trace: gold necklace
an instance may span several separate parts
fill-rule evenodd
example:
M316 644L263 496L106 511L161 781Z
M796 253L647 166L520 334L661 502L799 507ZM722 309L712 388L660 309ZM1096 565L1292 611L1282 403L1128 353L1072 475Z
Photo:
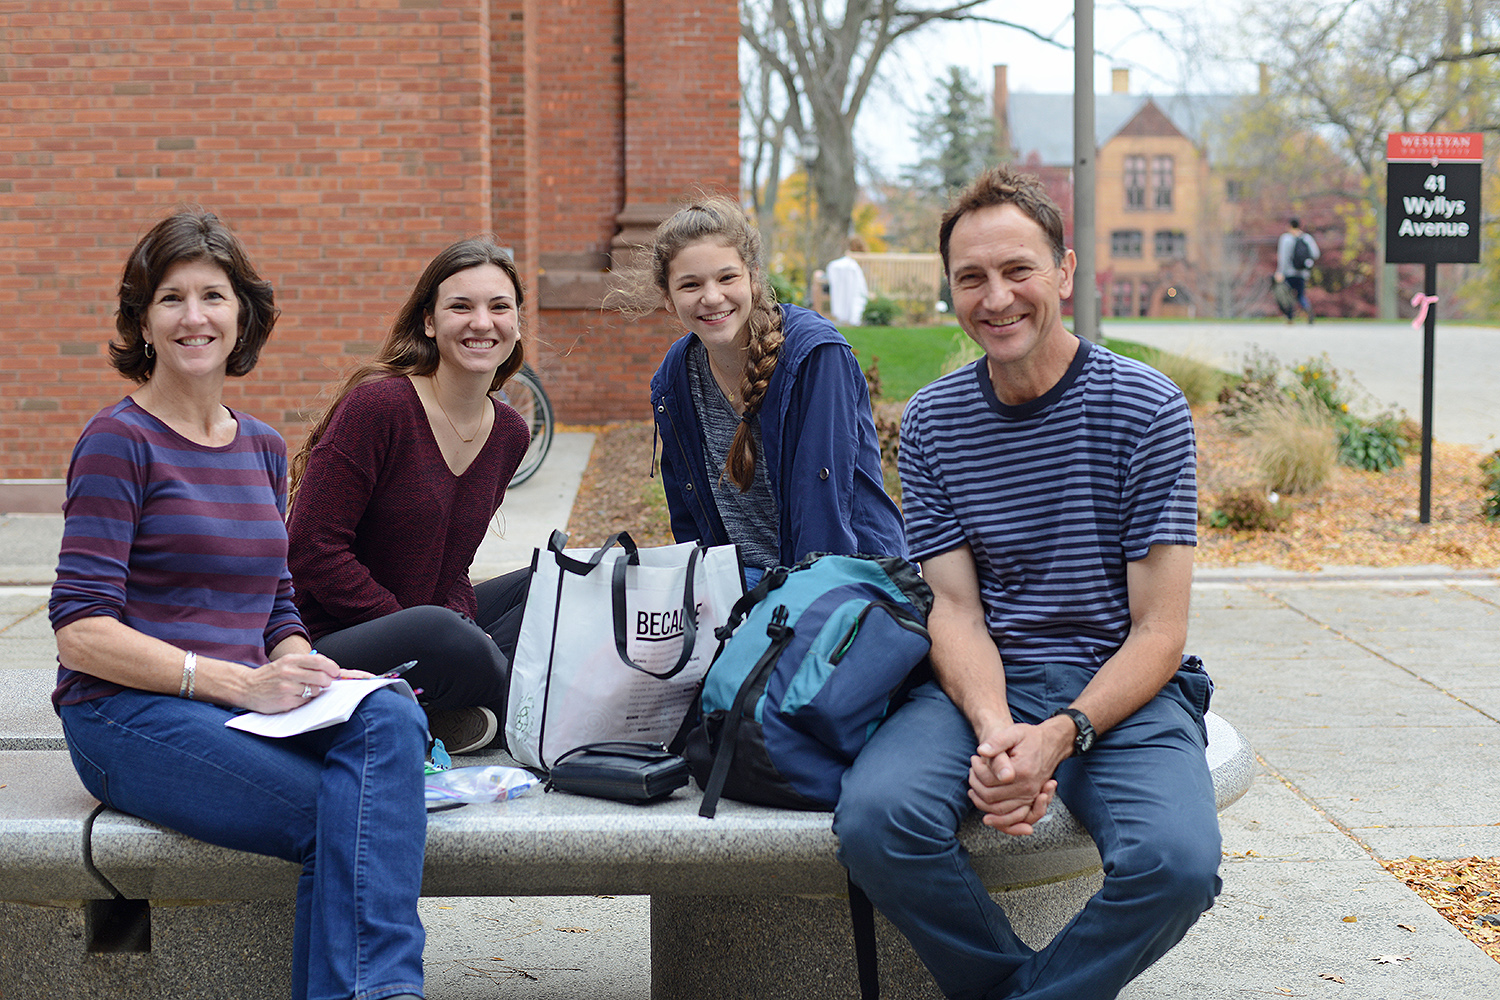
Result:
M717 367L713 364L711 356L709 366L717 385L726 397L728 402L732 405L736 402L736 396L735 392L725 388L723 380Z
M440 391L435 377L432 381L434 399L456 435L463 443L472 443L482 428L484 416L482 411L475 431L470 436L466 437L459 431L451 416L443 405L441 399Z

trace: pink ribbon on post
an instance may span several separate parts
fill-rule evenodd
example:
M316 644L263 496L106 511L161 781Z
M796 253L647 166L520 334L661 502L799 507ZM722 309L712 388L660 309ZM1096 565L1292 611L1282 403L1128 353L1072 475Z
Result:
M1427 295L1423 293L1416 293L1411 300L1411 305L1420 310L1412 322L1413 329L1422 329L1429 307L1439 301L1439 297L1435 295Z

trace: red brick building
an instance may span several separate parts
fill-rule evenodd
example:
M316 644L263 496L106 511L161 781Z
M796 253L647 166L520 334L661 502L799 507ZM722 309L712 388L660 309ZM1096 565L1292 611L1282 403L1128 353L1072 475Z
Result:
M283 316L254 374L230 383L225 401L274 423L295 449L325 386L378 342L421 269L439 248L462 236L488 231L513 248L529 291L525 340L564 421L582 424L647 415L646 381L674 333L662 314L634 324L599 309L611 255L654 226L677 201L703 190L735 191L738 174L737 8L691 0L134 0L0 0L0 479L60 477L83 420L131 387L107 366L116 287L125 252L157 220L182 202L206 206L230 222L276 289Z

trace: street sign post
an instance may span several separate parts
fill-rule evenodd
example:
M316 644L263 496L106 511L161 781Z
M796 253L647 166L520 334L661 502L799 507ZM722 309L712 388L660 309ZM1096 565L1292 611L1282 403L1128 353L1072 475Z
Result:
M1422 133L1390 133L1387 140L1387 194L1386 263L1420 263L1424 265L1424 292L1412 300L1419 309L1416 324L1424 328L1421 476L1419 522L1430 523L1433 398L1433 375L1437 294L1436 266L1440 263L1477 263L1479 259L1480 203L1483 138L1480 134Z

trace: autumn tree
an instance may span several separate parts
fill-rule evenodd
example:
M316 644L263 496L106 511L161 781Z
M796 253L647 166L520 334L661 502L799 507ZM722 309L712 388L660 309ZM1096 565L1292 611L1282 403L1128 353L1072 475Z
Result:
M1290 207L1299 196L1343 193L1364 208L1347 214L1346 246L1367 248L1372 261L1384 261L1385 137L1390 132L1500 131L1500 1L1484 0L1258 0L1247 7L1242 37L1253 40L1246 53L1265 67L1266 92L1245 117L1237 145L1242 164L1260 167L1261 182L1283 187ZM1298 150L1315 140L1331 147L1353 172L1317 170ZM1381 316L1395 316L1396 291L1390 268L1374 267Z

